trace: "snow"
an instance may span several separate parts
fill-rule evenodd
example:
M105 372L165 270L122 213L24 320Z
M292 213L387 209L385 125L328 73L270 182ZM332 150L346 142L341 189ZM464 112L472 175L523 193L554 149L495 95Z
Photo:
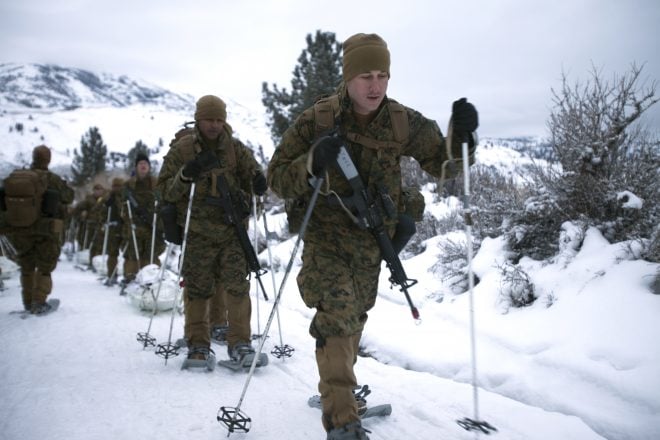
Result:
M98 127L109 152L127 153L140 139L151 149L156 149L162 141L163 148L151 158L162 163L162 157L167 153L169 142L185 122L193 120L193 110L188 113L174 111L151 105L137 104L127 107L111 107L83 108L67 111L46 111L32 110L27 113L6 114L0 117L0 124L11 127L18 123L23 124L24 128L23 133L0 131L0 140L3 146L0 156L0 162L30 162L32 147L44 143L53 150L51 166L70 166L74 149L80 149L80 138L92 127ZM254 112L228 99L228 121L235 131L235 135L245 143L256 145L263 145L266 151L272 151L272 143L268 129Z
M517 440L660 439L660 296L650 293L650 285L659 265L634 259L627 243L609 244L596 229L581 230L579 225L565 224L560 254L547 262L522 259L519 264L534 283L538 299L528 308L510 308L501 296L501 274L497 267L507 260L503 239L485 239L474 260L473 268L480 280L474 289L479 417L499 429L493 438ZM119 296L117 287L104 287L92 273L79 271L63 255L55 272L52 297L61 299L60 310L48 316L23 319L10 312L21 307L18 275L4 281L6 289L0 293L0 329L5 345L0 361L0 437L7 440L148 438L153 439L214 439L228 436L226 428L215 420L220 407L237 407L248 376L219 367L213 372L181 371L182 355L166 361L136 341L136 334L147 330L152 314L134 307L128 298ZM360 357L355 368L359 383L368 384L373 391L367 401L372 405L392 403L393 415L364 421L372 439L473 439L476 435L460 428L455 420L474 416L470 341L469 294L445 294L441 303L434 294L445 289L439 280L442 276L429 270L437 260L441 236L428 240L425 252L402 262L409 276L420 282L409 290L423 320L416 325L401 292L389 288L387 269L383 267L378 300L365 329L362 344L371 357ZM300 267L299 254L282 292L280 306L263 347L266 353L283 343L295 348L291 358L277 359L271 356L269 367L256 370L242 399L240 410L252 419L249 433L231 433L232 439L324 439L319 410L308 407L307 398L316 393L317 373L314 358L314 341L306 332L313 312L303 305L294 280ZM270 242L276 269L274 284L270 274L262 278L271 300L266 303L253 287L253 333L262 332L272 311L273 300L279 290L295 238L277 244ZM178 313L160 312L154 318L150 333L161 343L183 336L183 318ZM284 225L281 215L269 217L269 229L279 233ZM226 347L213 344L218 359L226 359ZM259 257L265 264L268 259L266 250Z
M630 209L642 209L643 204L643 200L641 199L633 193L629 191L624 191L617 193L617 200L623 201L622 207Z

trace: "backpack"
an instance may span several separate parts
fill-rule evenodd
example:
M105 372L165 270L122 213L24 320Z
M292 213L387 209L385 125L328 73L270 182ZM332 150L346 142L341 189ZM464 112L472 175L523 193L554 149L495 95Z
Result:
M384 147L394 147L403 145L408 141L410 128L408 119L408 115L404 106L394 101L390 100L387 104L390 114L394 140L390 141L380 141L352 133L346 133L347 139L369 148L377 150ZM319 99L314 105L315 136L322 135L335 127L335 120L339 112L339 95L333 95ZM285 210L287 217L289 233L294 234L299 232L308 204L308 196L301 197L285 200ZM402 193L402 196L413 193L414 189L408 188L408 192Z
M4 206L7 210L5 220L9 226L18 227L28 227L33 225L42 215L42 205L44 201L44 195L47 189L48 181L47 172L31 169L19 169L12 172L4 181Z

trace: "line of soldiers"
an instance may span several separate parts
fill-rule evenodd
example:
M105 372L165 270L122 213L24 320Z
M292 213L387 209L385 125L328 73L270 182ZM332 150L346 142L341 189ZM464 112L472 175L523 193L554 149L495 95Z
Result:
M464 98L454 101L447 138L434 121L386 96L390 75L390 53L386 42L376 34L355 34L343 43L343 80L333 95L321 100L301 114L283 135L268 166L268 181L249 149L233 136L224 101L210 94L197 100L194 129L172 142L157 180L149 176L150 166L147 156L137 157L134 177L123 185L119 204L109 203L121 211L121 242L127 247L125 273L128 280L148 261L152 233L148 220L153 213L155 199L176 207L172 237L186 230L186 246L182 269L184 285L185 336L188 346L188 360L200 366L214 358L209 343L215 325L229 325L226 334L229 358L239 360L255 352L251 345L250 319L251 313L247 260L234 225L243 224L249 213L249 198L263 195L269 187L283 200L321 194L309 220L302 257L303 265L296 281L304 304L316 310L308 331L315 341L323 424L329 440L368 439L353 391L357 385L354 367L357 360L362 332L377 298L382 252L371 228L355 217L357 205L349 205L354 192L349 181L360 180L366 194L379 195L386 217L380 227L393 240L408 210L402 185L400 161L402 156L413 157L428 174L447 179L460 170L465 143L471 163L476 146L477 110ZM356 169L351 178L336 166L341 153L344 166L348 155ZM324 183L322 192L311 187L314 178ZM21 262L22 271L34 271L34 264ZM229 208L225 203L228 196L234 205ZM55 265L38 270L51 272ZM222 312L219 303L224 300Z
M126 180L116 176L112 181L112 186L110 192L99 183L93 185L92 193L88 195L71 210L71 222L78 225L76 239L84 249L89 249L90 266L93 258L104 253L107 257L107 274L106 285L116 285L119 279L117 268L119 253L124 257L122 288L135 279L137 273L148 264L160 265L159 257L165 250L162 219L157 214L154 233L154 211L158 212L158 206L163 202L157 184L157 178L151 174L151 162L145 154L139 153L135 158L133 176ZM221 342L225 341L228 329L227 312L223 288L219 285L214 288L213 301L210 309L209 330L207 336Z

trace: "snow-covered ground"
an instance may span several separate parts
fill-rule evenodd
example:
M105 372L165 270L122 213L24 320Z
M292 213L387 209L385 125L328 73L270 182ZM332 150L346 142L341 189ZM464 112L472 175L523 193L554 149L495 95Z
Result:
M623 439L648 440L660 438L660 295L652 295L649 287L659 266L631 258L634 246L608 244L596 230L587 230L582 248L575 250L575 237L568 226L561 252L553 262L542 263L524 259L520 263L534 283L539 298L530 308L508 309L500 296L501 276L495 265L504 261L502 240L486 240L475 258L474 268L481 281L474 290L480 418L499 429L492 437L510 440ZM184 355L165 361L136 341L136 333L146 331L151 314L137 310L116 288L103 287L94 274L79 271L63 256L54 274L53 297L61 299L60 309L51 315L22 319L11 311L21 308L18 275L5 281L6 290L0 292L0 333L5 343L0 360L0 438L9 440L198 439L227 438L227 430L215 420L220 406L237 407L248 376L219 367L210 373L179 370ZM473 439L476 435L460 428L455 420L474 416L471 375L469 294L451 295L441 283L441 274L430 272L438 253L439 236L428 241L426 252L403 262L409 276L420 281L410 292L423 321L416 326L401 292L389 289L387 269L383 268L379 301L371 313L363 339L364 350L374 357L360 358L355 369L359 382L370 386L369 404L392 403L392 416L365 420L371 439ZM282 293L279 319L274 319L263 351L283 343L295 348L292 358L272 359L268 367L255 371L240 408L252 420L249 433L231 433L232 439L324 439L319 410L308 407L307 399L316 392L317 374L314 359L314 341L306 332L312 312L304 307L295 285L299 259ZM263 277L271 302L253 296L253 332L263 331L275 297L270 273ZM270 245L277 263L276 282L278 289L293 246L292 240ZM151 333L160 343L167 342L172 314L163 311L155 317ZM175 314L172 340L183 336L183 317ZM227 358L225 346L213 345L219 359ZM282 217L270 217L271 228L279 229Z

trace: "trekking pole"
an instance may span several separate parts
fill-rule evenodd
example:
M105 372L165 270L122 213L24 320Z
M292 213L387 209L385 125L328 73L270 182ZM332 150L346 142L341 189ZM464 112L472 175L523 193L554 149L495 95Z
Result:
M137 261L139 266L140 255L139 254L138 245L136 235L136 226L133 220L131 205L130 200L126 201L130 225L133 243Z
M277 358L291 357L295 349L287 344L283 343L279 310L279 304L276 309L276 314L280 345L276 345L270 353ZM268 228L265 209L263 212L263 218L264 230L266 238L266 244L273 287L274 292L276 289L276 281L274 271L272 253L269 244L270 232Z
M468 431L475 431L475 438L478 438L480 432L487 435L494 431L498 430L486 421L480 420L479 413L477 378L476 344L475 329L474 306L474 300L473 296L474 283L472 267L472 257L473 252L471 227L473 223L470 202L470 186L468 152L468 144L465 139L462 143L462 155L464 182L464 195L463 206L467 252L469 299L470 334L471 346L473 402L474 419L466 417L457 421L458 425Z
M128 246L128 243L125 243L123 248L119 250L119 254L118 256L117 263L113 269L112 274L110 274L106 281L105 285L109 287L111 286L111 281L115 275L118 271L119 263L119 257L123 257L124 254Z
M83 239L82 248L80 249L84 250L87 249L88 229L88 222L86 219L83 223L84 232Z
M152 228L151 247L150 260L150 264L153 264L154 262L155 239L156 231L157 213L158 201L156 198L154 201L154 211L152 223Z
M178 356L179 352L179 346L172 344L172 338L173 324L177 307L174 305L177 304L179 291L183 288L183 281L181 277L184 260L189 228L193 200L195 192L196 183L193 181L191 185L188 204L187 208L183 239L181 247L181 252L179 262L177 280L179 287L176 291L173 301L172 313L169 330L168 340L166 344L159 344L155 353L165 359L165 365L167 365L167 361L169 357Z
M258 229L257 224L258 220L256 196L253 196L252 199L253 210L254 226L254 242L253 246L256 254L258 251ZM260 329L260 306L259 293L260 283L256 283L256 291L255 295L256 297L257 325L257 337L261 339L262 335Z
M166 251L166 255L160 270L158 280L158 285L156 293L153 297L153 309L146 333L137 333L137 341L143 343L143 349L149 346L155 346L156 338L149 335L153 320L158 310L157 303L163 282L164 274L169 256L174 245L173 243L168 243ZM174 301L172 307L175 307Z
M236 407L229 407L221 406L218 411L217 416L218 422L223 423L228 430L227 438L233 431L244 432L249 432L251 419L241 412L240 409L261 353L267 335L271 325L287 280L293 266L298 250L299 246L303 239L310 218L321 188L324 178L319 178L313 177L313 192L309 204L302 221L299 234L294 246L293 250L278 291L264 331L264 337L261 338L245 382L240 398Z
M107 268L107 247L109 235L110 222L111 216L111 207L108 207L107 219L105 225L104 239L103 243L102 254L105 258L104 264L105 264Z

